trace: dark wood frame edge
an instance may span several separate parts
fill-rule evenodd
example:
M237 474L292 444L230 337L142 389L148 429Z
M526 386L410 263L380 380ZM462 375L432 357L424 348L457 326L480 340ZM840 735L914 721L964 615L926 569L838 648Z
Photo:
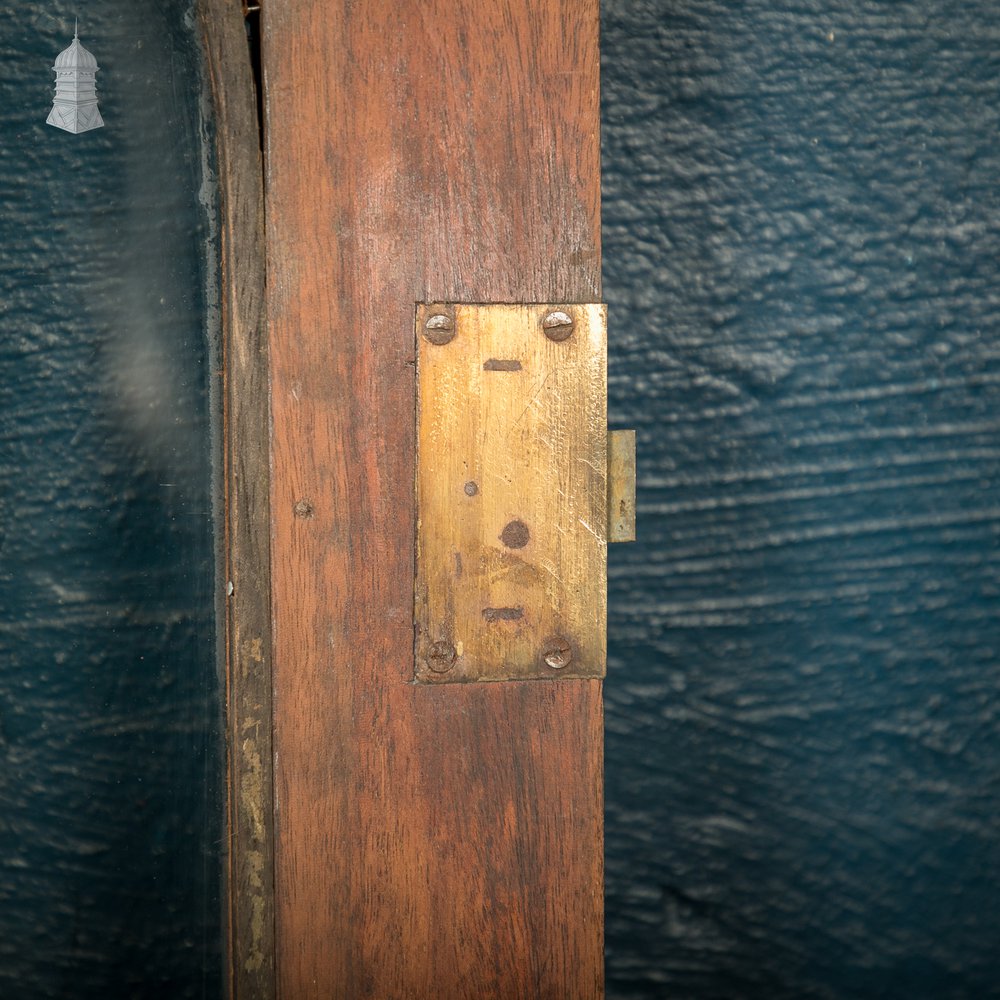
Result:
M264 305L265 283L263 178L255 84L242 9L235 0L198 0L198 12L213 110L220 203L221 308L223 372L224 533L226 749L228 862L225 909L227 921L229 994L236 1000L275 997L271 660L268 363Z

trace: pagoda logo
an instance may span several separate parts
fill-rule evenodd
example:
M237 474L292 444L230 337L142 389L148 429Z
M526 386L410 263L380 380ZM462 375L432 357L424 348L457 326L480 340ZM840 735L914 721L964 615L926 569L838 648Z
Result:
M104 123L97 104L96 85L97 62L94 56L80 43L76 26L72 44L57 56L53 68L56 75L54 102L46 123L75 134L103 127Z

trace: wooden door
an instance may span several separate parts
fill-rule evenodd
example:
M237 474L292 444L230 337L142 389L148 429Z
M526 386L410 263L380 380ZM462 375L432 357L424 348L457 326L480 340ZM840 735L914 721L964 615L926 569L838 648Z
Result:
M599 680L419 685L414 679L414 305L419 302L598 302L600 298L598 20L597 0L370 0L288 0L262 9L267 318L270 365L270 544L273 639L274 955L277 994L282 997L597 997L603 993L602 694Z

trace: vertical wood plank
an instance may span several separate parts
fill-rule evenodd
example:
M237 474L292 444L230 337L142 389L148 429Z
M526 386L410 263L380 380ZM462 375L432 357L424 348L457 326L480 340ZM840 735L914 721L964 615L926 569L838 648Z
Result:
M219 176L224 395L225 581L233 583L226 610L226 707L228 791L228 911L230 990L235 1000L274 997L271 714L268 473L267 343L264 322L263 182L255 88L243 19L239 6L228 0L199 0L198 8L215 115L217 166Z
M596 997L602 994L602 704L600 681L422 686L413 684L414 303L420 301L598 301L600 296L597 0L370 0L289 0L263 7L268 281L272 425L271 537L273 562L276 938L277 980L281 997Z

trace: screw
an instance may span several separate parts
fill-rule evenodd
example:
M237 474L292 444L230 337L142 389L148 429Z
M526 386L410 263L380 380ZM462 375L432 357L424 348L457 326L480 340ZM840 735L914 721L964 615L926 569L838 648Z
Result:
M293 512L296 518L312 518L314 514L314 507L308 499L300 499L293 505Z
M449 671L453 666L457 657L456 649L452 644L446 641L439 641L432 644L428 653L426 661L429 668L436 673L443 673Z
M542 654L542 659L545 665L554 670L560 670L571 664L573 657L572 650L568 641L562 638L556 638L547 643Z
M425 323L424 337L431 343L438 346L446 344L452 340L455 335L453 317L443 313L437 313L430 316Z
M555 342L560 342L569 338L573 332L574 326L574 320L569 314L563 311L553 311L544 317L541 324L546 337Z

